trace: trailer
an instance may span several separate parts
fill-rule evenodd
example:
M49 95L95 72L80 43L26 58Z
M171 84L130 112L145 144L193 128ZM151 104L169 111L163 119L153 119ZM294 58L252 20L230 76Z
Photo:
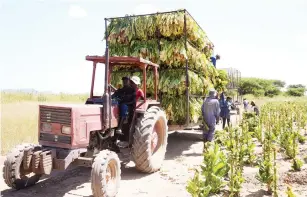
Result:
M161 12L149 14L137 15L128 15L121 17L105 18L105 25L106 31L105 35L107 49L106 56L108 58L111 52L111 56L118 55L112 51L115 42L123 48L131 45L132 42L142 41L138 37L127 42L131 37L127 38L122 35L128 31L134 31L135 27L133 25L137 19L147 20L151 17L155 17L164 16L168 14L183 14L183 34L172 40L179 39L183 39L185 53L189 54L189 49L195 49L206 56L206 60L212 72L216 71L214 66L210 62L210 57L212 56L214 45L208 38L205 32L187 10L183 9L184 10L179 10L167 12ZM190 107L191 99L197 99L202 101L206 95L206 93L200 94L191 94L190 88L189 73L195 73L199 76L208 77L209 74L203 71L194 68L188 57L185 57L184 66L181 67L171 68L164 66L160 56L155 60L154 58L148 59L160 65L159 73L160 73L166 70L183 70L185 73L185 90L184 94L185 98L185 120L179 124L171 121L168 121L169 131L201 129L201 122L202 118L200 113L199 120L196 122L192 122L190 115ZM198 26L197 32L192 32L201 34L206 42L207 42L203 48L198 47L188 36L191 32L189 32L187 24L192 22ZM145 48L144 50L152 51L157 50L159 54L161 51L161 39L171 40L163 35L157 26L153 34L146 38L147 39L156 42L156 47L152 48ZM112 73L129 72L131 76L138 72L136 69L126 69L114 71ZM131 56L135 55L135 49L125 48L126 53L122 53L118 56L126 55L127 56ZM114 27L120 23L125 24L122 29L114 33ZM162 104L166 94L159 92L159 100ZM147 59L144 56L142 58ZM183 96L182 94L177 96Z

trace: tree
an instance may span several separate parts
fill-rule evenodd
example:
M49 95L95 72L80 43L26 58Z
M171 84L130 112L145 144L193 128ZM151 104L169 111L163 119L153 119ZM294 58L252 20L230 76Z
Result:
M288 88L301 88L306 89L306 86L305 86L301 84L297 84L293 85L289 85Z
M273 85L276 87L280 88L284 88L286 84L284 81L278 80L271 80L273 81Z
M267 96L272 97L280 94L281 93L280 88L284 87L286 83L280 80L263 79L259 78L242 78L239 87L241 95L242 94L251 94L255 96Z
M304 96L305 92L307 91L306 86L305 86L301 84L295 84L293 85L289 85L287 89L287 94L291 96L295 96L299 97Z

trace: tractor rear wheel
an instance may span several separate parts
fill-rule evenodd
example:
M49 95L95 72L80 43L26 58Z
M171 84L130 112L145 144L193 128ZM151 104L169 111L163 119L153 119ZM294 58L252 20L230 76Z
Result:
M40 146L38 146L31 144L23 144L15 147L12 151L8 153L5 162L4 160L3 173L3 178L6 184L10 187L18 190L36 184L39 180L41 176L41 174L36 174L29 171L25 170L24 166L23 158L24 160L24 151L27 149L40 149Z
M121 179L121 175L120 162L118 157L116 153L112 151L107 150L103 150L95 157L94 162L92 166L91 177L91 186L92 192L94 197L115 197L118 191L120 179Z
M157 171L161 168L163 161L165 157L166 149L167 145L168 131L167 121L165 113L158 107L154 106L149 108L142 117L138 119L135 129L133 146L132 147L132 155L137 169L142 172L151 173Z

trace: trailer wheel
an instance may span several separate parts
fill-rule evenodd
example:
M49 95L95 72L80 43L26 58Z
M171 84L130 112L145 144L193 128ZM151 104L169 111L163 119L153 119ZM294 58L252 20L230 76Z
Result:
M167 121L165 113L158 107L155 106L148 109L143 116L138 119L135 129L133 146L132 149L132 155L137 169L142 172L151 173L157 171L161 168L163 161L165 157L166 149L167 145L168 131Z
M116 153L108 150L103 150L95 157L94 162L92 166L91 177L91 186L92 192L94 197L115 197L118 191L120 179L121 179L121 175L120 162L118 157Z
M6 184L10 187L18 190L26 187L31 186L37 183L42 175L40 174L31 173L30 171L26 171L23 167L23 163L24 151L27 148L39 148L41 147L31 144L23 144L15 147L12 151L8 153L5 162L4 160L3 173L3 178Z

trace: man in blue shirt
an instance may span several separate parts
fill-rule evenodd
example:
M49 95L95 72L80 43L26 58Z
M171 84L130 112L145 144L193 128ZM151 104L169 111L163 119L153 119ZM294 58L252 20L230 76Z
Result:
M220 57L221 56L218 55L210 57L210 59L215 68L216 68L216 61L220 59Z
M122 131L122 126L124 122L128 117L129 108L131 112L131 109L135 106L136 102L136 93L135 89L131 87L130 83L130 79L127 77L122 77L123 87L115 91L116 92L112 95L112 99L117 99L119 102L119 113L120 111L119 118L119 124L116 130L116 133L119 134L123 134Z
M204 121L204 126L203 139L205 144L208 141L212 141L214 136L215 130L216 122L219 117L220 111L219 101L216 98L216 96L217 92L213 89L211 89L209 93L209 96L206 98L205 99L202 106L202 113Z

